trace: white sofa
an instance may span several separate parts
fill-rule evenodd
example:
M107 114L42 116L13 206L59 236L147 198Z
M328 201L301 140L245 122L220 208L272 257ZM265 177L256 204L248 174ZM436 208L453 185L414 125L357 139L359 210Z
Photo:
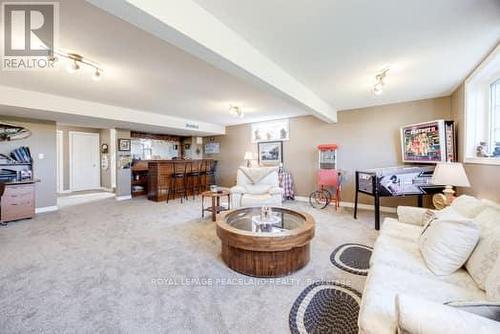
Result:
M280 206L282 203L282 195L283 191L279 186L279 181L278 168L264 167L256 167L252 168L240 167L237 173L237 185L231 189L231 202L232 208L246 207L267 205L272 206Z
M442 306L445 302L462 301L484 301L488 300L485 290L479 287L465 266L450 275L444 276L437 276L428 269L421 254L418 244L419 237L422 232L426 209L410 207L398 207L398 219L389 218L385 220L378 238L375 243L373 252L370 262L370 270L365 284L358 323L361 333L386 334L392 334L396 332L397 326L397 316L402 313L395 301L397 295L407 295L412 296L419 300L415 304L425 305L429 303L436 305L436 310L442 308L446 311L441 315L431 312L427 308L419 311L418 315L410 311L412 317L418 318L410 320L417 323L418 333L457 332L456 324L465 319L465 323L473 322L476 315L467 312L456 310L449 306ZM495 214L489 216L491 221L486 232L484 225L480 227L480 236L479 243L489 233L494 230L500 233L500 207L495 203L479 200L469 196L462 196L453 202L450 209L472 220L487 208ZM454 312L461 321L449 321L451 325L443 332L443 326L448 326L446 312ZM500 331L500 323L479 316L478 327L483 320ZM492 328L480 327L476 332L490 333ZM434 330L425 331L425 323L428 327L434 321L436 325ZM498 264L495 269L498 276ZM472 254L479 248L477 245ZM496 248L498 255L498 242ZM440 329L436 327L439 323Z

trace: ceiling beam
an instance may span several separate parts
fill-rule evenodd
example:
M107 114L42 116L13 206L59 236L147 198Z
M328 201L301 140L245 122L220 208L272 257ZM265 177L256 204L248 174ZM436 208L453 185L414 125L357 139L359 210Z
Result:
M177 133L189 133L195 135L216 135L225 134L225 127L220 125L192 120L144 111L71 98L32 91L3 86L0 86L0 105L15 108L20 108L28 110L41 111L48 112L60 117L67 116L72 116L76 119L83 119L87 118L104 121L107 124L129 125L130 127L137 126L154 128L158 131L163 128L167 134L171 131Z
M327 122L337 122L337 111L313 92L261 53L249 43L192 0L86 0L90 3L142 29L227 72L250 81L287 99L299 104L313 115Z

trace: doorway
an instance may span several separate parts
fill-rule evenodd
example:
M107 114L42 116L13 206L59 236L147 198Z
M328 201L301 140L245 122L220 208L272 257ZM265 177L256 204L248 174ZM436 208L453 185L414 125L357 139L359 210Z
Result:
M57 130L57 192L59 193L63 193L64 189L64 144L63 131L59 130Z
M69 133L69 176L70 188L71 192L78 191L101 189L100 174L100 165L99 161L100 157L99 148L100 137L98 133L91 133L71 131Z

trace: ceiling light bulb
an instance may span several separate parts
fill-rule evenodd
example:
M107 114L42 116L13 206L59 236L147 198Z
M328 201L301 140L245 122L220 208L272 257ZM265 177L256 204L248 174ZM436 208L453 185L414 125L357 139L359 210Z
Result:
M92 79L95 81L100 81L102 79L102 75L99 69L96 69L96 71L93 76Z
M378 83L374 86L373 93L377 96L382 94L383 92L382 85L379 83Z
M70 63L67 67L67 70L69 73L73 73L77 72L80 68L80 67L76 60L71 64Z

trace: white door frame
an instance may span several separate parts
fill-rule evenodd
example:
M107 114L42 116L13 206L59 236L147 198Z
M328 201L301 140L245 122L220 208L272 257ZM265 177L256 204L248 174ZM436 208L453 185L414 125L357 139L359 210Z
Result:
M63 193L64 191L64 132L61 130L57 130L57 174L58 172L57 179L57 192L59 193Z
M72 135L75 134L80 134L93 136L97 137L98 141L98 145L96 149L99 153L100 134L98 133L89 132L75 131L70 131L68 132L69 142L69 190L73 192L73 154L72 150L73 146L73 140ZM100 152L98 155L99 158L97 164L99 167L99 174L100 172ZM101 188L100 179L100 174L99 176L99 184L97 188L95 189L97 189Z

